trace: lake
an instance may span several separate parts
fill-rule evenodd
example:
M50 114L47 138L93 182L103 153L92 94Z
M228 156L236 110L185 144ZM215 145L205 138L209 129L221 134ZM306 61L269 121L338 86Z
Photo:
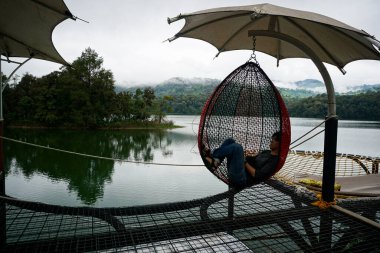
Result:
M167 118L184 127L165 131L152 130L102 131L42 130L28 129L5 129L5 136L11 138L44 146L102 157L121 159L126 161L117 161L83 156L44 149L4 140L4 148L6 179L5 184L6 194L22 199L69 206L117 207L183 201L213 195L227 190L227 186L215 177L202 165L197 146L197 133L199 116L169 116ZM337 152L380 157L380 122L358 121L347 121L339 120ZM322 119L291 118L293 141L323 121ZM297 150L310 150L323 151L323 133L298 147ZM134 161L167 164L162 165L134 163L128 161ZM320 126L317 131L324 129Z

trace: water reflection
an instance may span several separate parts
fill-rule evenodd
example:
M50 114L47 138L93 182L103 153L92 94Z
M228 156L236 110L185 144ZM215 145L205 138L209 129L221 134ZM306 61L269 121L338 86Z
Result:
M379 129L380 127L380 122L378 121L364 121L344 120L339 120L338 122L339 128L370 128ZM291 122L292 126L305 127L314 127L320 124L321 123L323 123L324 119L301 118L291 118ZM322 127L324 127L324 124L322 124Z
M111 160L97 159L91 158L28 146L8 141L4 142L5 165L6 177L10 174L17 174L22 173L28 180L36 175L45 176L54 181L63 181L67 182L69 192L76 192L79 199L86 205L91 205L95 203L98 198L103 196L104 192L104 185L111 182L115 162ZM80 131L58 131L36 130L26 130L13 129L6 132L6 136L23 141L71 151L99 156L138 161L150 162L154 160L154 155L157 151L162 153L163 157L170 157L173 152L171 145L172 140L166 132L160 131L96 131L92 132Z
M100 207L141 205L189 200L208 196L225 191L227 186L210 173L204 166L163 166L117 162L110 160L91 158L33 147L4 140L4 147L6 175L6 193L12 196L28 200L37 201L54 204L77 206L87 205ZM4 136L32 143L98 156L111 157L121 159L170 164L189 164L198 165L203 164L197 149L197 135L199 116L170 116L175 123L185 127L166 131L129 130L125 131L79 131L15 129L7 129ZM358 154L378 157L380 148L380 122L344 121L339 121L337 152L341 153ZM323 121L322 119L305 119L291 118L292 130L292 141L301 136ZM322 134L299 146L299 150L310 150L323 151L324 137Z
M376 121L355 121L343 120L339 122L339 127L342 128L368 128L379 129L380 127L380 122Z

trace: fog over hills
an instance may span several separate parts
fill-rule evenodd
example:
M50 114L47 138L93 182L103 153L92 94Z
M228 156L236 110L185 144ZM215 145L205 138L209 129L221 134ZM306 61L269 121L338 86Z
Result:
M204 78L197 77L195 78L189 78L173 77L157 85L177 84L180 85L187 85L198 84L206 86L207 85L216 85L220 83L222 81L218 79Z
M163 82L155 84L154 83L146 84L141 84L133 86L128 87L120 86L116 85L115 89L117 92L124 91L133 91L139 88L151 87L155 89L156 92L160 93L170 87L172 89L175 87L176 92L185 92L190 91L194 88L199 89L206 86L208 91L211 88L215 87L223 80L216 79L196 77L197 78L191 78L173 77ZM307 79L294 82L284 82L276 80L273 81L276 87L283 89L281 90L294 91L296 94L303 90L303 94L308 93L310 96L318 94L325 93L326 91L324 83L319 80L313 79ZM359 85L350 86L345 89L347 90L335 90L339 94L355 94L364 92L369 91L380 91L380 84L357 84Z
M168 103L172 110L171 113L181 115L199 115L205 103L214 90L216 86L220 84L222 80L202 78L187 78L175 77L163 82L157 84L141 85L127 88L118 86L115 87L116 92L125 91L135 94L136 89L152 88L156 97L161 99L165 96L171 96L172 100ZM326 89L323 82L313 79L307 79L289 83L273 80L285 102L289 112L292 117L313 118L323 118L327 110L327 96L325 92ZM368 85L370 84L361 84L345 88L344 92L335 91L336 95L337 109L338 114L341 119L354 120L369 120L380 121L380 84Z

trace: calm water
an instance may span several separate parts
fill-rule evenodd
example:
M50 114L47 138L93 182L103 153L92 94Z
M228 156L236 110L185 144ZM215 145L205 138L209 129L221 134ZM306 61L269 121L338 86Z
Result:
M7 129L4 136L28 142L81 153L127 160L174 164L194 164L190 167L150 165L91 158L28 146L4 140L4 147L6 178L6 191L8 195L24 199L54 204L74 206L81 206L85 205L102 207L107 206L128 206L180 201L209 196L226 190L227 186L215 178L205 167L199 166L202 162L197 152L196 135L199 120L199 116L172 116L168 117L183 128L165 131L130 130L126 131L80 131ZM339 121L337 152L375 156L380 157L380 122ZM322 119L309 119L291 118L293 141L320 123ZM300 150L323 150L323 134L296 148Z

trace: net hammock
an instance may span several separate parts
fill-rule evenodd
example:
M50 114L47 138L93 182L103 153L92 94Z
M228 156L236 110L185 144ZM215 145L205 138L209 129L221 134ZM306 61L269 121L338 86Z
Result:
M198 133L198 146L203 161L207 168L218 178L227 184L230 184L228 176L227 163L226 159L216 168L209 165L202 151L203 148L213 150L221 145L224 140L232 137L236 142L241 144L246 155L252 154L269 149L272 135L276 132L281 132L279 156L278 162L271 175L260 180L263 181L276 173L283 165L286 159L288 153L290 142L290 124L289 115L284 103L277 89L259 65L253 62L249 61L236 69L230 74L216 87L214 91L208 99L202 111ZM252 184L260 182L257 180L254 180Z

